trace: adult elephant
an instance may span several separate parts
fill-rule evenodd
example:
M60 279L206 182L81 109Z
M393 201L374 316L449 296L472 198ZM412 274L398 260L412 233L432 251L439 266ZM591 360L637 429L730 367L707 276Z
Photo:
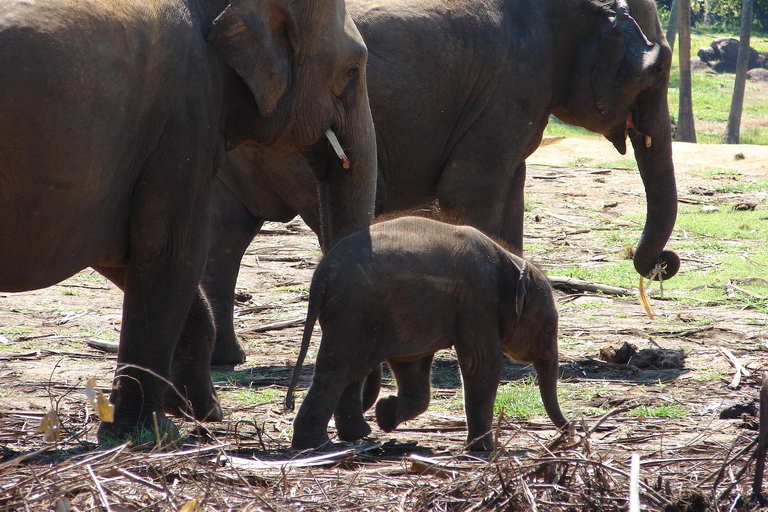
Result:
M666 268L665 280L675 275L680 265L676 254L663 250L675 223L677 203L667 98L671 53L658 21L655 3L650 0L564 0L477 2L470 0L393 0L383 6L373 0L352 0L347 4L369 48L369 94L377 132L379 175L377 210L386 212L407 209L439 198L441 211L506 241L511 247L522 251L525 160L538 146L550 115L606 136L623 155L629 133L647 196L647 220L634 257L635 269L646 277L659 265ZM232 328L233 291L241 256L264 220L286 221L298 212L313 230L319 230L311 176L299 158L277 159L245 149L231 154L216 191L212 211L215 232L203 284L214 310L218 332L214 363L239 362L245 357Z
M281 153L300 151L306 155L320 183L324 239L330 243L369 224L372 218L375 189L375 140L365 81L366 48L342 0L145 0L41 0L34 2L11 0L0 4L0 181L0 290L21 291L50 286L91 265L124 290L123 319L112 403L116 405L114 423L100 425L100 436L121 437L136 427L152 427L155 415L161 427L174 428L163 410L214 420L222 417L208 369L213 343L210 312L197 287L206 261L209 228L208 213L211 183L229 148L244 144ZM323 134L334 129L349 158L344 164L333 154ZM169 378L180 393L166 393Z

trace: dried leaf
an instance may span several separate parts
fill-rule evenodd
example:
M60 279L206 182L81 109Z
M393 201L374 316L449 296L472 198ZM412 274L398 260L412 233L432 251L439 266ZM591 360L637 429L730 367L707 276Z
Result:
M202 512L203 510L201 506L197 500L193 499L182 506L179 510L179 512Z
M61 435L61 426L57 414L54 410L49 410L43 417L40 424L35 432L37 434L43 434L43 440L46 442L54 442L59 440Z
M86 383L85 393L97 416L101 421L110 423L114 421L114 406L100 389L96 389L96 381L94 377L90 377Z

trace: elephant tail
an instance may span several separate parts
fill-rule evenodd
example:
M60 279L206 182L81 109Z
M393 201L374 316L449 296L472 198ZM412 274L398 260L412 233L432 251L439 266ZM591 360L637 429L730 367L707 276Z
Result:
M320 311L320 306L325 293L325 281L314 279L310 290L309 304L302 339L301 347L287 392L284 407L288 410L294 410L295 406L294 397L294 390L298 382L305 357L308 351L314 327L318 319ZM315 275L321 275L317 271Z

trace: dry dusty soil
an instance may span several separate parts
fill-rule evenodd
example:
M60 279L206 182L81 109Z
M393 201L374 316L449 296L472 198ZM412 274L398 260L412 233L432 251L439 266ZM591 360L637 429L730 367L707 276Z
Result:
M497 453L476 457L463 454L465 432L458 367L451 351L436 359L433 380L435 399L429 411L390 434L380 432L370 411L372 437L319 466L259 465L253 460L283 461L308 455L289 451L293 414L282 410L283 397L298 349L310 278L319 258L318 241L298 219L288 224L268 224L244 258L239 280L236 327L247 347L247 362L234 368L216 368L215 378L226 421L183 429L189 436L180 451L141 451L120 447L95 449L97 421L83 391L85 379L94 375L100 388L108 391L116 357L88 345L89 340L118 340L121 320L121 293L89 268L55 287L26 293L0 294L0 510L180 510L299 510L626 510L631 453L639 453L641 510L747 510L752 476L756 418L753 407L768 358L768 330L765 310L660 299L654 286L651 301L658 318L648 319L633 289L628 296L556 291L560 314L561 405L579 427L575 433L560 435L544 415L519 418L508 412L498 421ZM638 173L602 139L548 139L528 161L526 239L530 257L545 270L568 265L600 266L623 257L617 250L605 250L601 226L621 230L623 217L646 210L642 185ZM768 146L703 146L674 144L680 200L725 206L741 199L733 194L693 195L691 191L715 188L718 179L761 180L768 176ZM603 361L599 351L629 342L657 359L645 367ZM45 412L54 409L59 414L62 434L58 444L45 443L36 431ZM503 377L505 386L519 384L535 372L527 366L508 362ZM299 405L308 384L319 339L316 334L301 382ZM703 263L696 253L681 252L684 272L696 272ZM746 404L746 416L720 420L720 411L739 402ZM735 369L724 354L728 351L747 369L732 388ZM753 197L759 210L768 211L765 193ZM394 383L387 379L382 393L394 393ZM765 277L765 268L756 268L755 277ZM722 177L706 169L727 170ZM683 235L676 231L669 248Z

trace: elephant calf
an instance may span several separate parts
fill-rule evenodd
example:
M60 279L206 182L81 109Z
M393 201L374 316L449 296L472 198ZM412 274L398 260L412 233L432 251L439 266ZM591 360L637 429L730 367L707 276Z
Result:
M491 450L493 408L505 354L517 360L533 363L538 374L540 391L548 415L558 428L567 423L557 402L558 352L558 316L550 286L542 273L524 260L510 253L477 230L467 226L455 226L422 218L405 217L380 223L348 237L334 246L317 268L313 278L301 350L285 404L293 408L293 391L318 317L323 330L312 383L295 419L292 446L297 449L319 447L328 441L327 426L333 414L340 439L347 441L361 439L372 431L362 415L376 400L380 386L382 361L386 360L397 381L398 395L379 400L376 406L377 423L386 433L427 410L430 399L430 374L434 352L455 346L463 379L469 450Z

